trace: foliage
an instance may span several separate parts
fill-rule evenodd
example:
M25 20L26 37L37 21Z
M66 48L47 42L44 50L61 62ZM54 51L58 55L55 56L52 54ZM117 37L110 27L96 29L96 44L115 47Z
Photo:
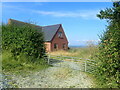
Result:
M11 52L7 50L8 51L4 50L2 53L2 70L3 78L2 76L3 80L3 88L18 88L16 81L17 80L12 79L11 76L18 75L25 76L23 77L30 75L31 73L34 74L32 73L37 72L44 69L49 67L50 66L46 64L45 60L41 59L40 59L35 63L31 62L27 62L30 61L31 57L32 56L25 56L23 53L21 56L19 59L20 60L15 60L15 58L13 57ZM36 59L35 57L34 59Z
M106 29L106 30L101 37L100 36L101 41L99 45L98 62L96 65L97 65L97 68L95 70L95 74L97 78L102 82L98 84L100 84L103 87L115 87L113 88L118 87L120 86L120 2L114 2L113 4L113 8L108 8L104 10L102 10L101 9L100 14L96 15L101 19L107 19L107 20L109 24Z
M12 54L12 55L15 59L15 60L19 59L20 56L21 58L21 54L23 54L27 56L32 56L30 57L34 59L31 59L30 58L31 62L36 62L36 60L40 59L41 57L42 59L45 54L44 41L43 33L41 32L40 31L42 30L39 30L39 34L36 28L34 28L36 27L30 24L27 24L20 26L14 24L10 24L8 25L2 25L2 44L3 50L9 50ZM33 58L37 58L35 59Z
M43 59L38 59L35 63L31 62L27 62L29 61L34 58L31 56L27 56L23 54L21 54L21 58L20 56L18 60L17 60L13 57L11 52L7 50L8 51L4 50L2 53L2 67L3 73L18 74L23 74L21 73L25 74L26 72L26 74L32 71L33 74L33 72L38 70L38 71L48 67L50 65L47 65L45 60ZM34 59L36 59L35 57Z
M93 57L96 53L98 51L97 46L93 46L91 47L76 48L71 48L67 51L62 50L51 52L50 51L50 55L57 55L55 56L59 55L73 57L75 57L87 59L91 59L92 58L93 60Z

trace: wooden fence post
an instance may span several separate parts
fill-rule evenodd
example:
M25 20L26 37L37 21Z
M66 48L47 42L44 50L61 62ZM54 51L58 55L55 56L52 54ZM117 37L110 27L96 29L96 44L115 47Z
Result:
M50 62L50 55L48 55L48 65Z
M75 61L73 57L72 58L73 63Z
M85 73L87 69L87 61L85 59Z
M59 57L60 59L61 57L60 66L61 68L61 62L63 59L61 54Z

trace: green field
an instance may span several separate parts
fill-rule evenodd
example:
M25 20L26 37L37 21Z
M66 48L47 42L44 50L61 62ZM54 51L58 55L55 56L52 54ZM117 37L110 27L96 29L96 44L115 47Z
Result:
M69 50L65 51L61 50L48 53L51 55L60 55L64 56L77 57L86 59L90 59L94 58L98 50L97 46L88 47L90 46L82 48L70 48Z

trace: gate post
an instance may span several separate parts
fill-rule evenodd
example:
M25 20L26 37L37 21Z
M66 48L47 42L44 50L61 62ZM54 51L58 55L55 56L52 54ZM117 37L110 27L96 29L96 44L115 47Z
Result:
M50 55L48 55L48 65L50 62Z
M85 73L87 69L87 61L85 59Z

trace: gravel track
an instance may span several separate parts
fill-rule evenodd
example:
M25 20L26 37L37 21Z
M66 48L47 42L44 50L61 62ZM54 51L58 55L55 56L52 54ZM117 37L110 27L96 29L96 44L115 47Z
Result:
M80 64L76 63L78 62L62 61L64 62L52 63L53 67L50 67L44 70L34 73L32 73L27 76L15 76L11 78L16 81L18 87L21 88L90 88L94 86L94 83L92 78L85 73L83 72L81 72L81 68Z

